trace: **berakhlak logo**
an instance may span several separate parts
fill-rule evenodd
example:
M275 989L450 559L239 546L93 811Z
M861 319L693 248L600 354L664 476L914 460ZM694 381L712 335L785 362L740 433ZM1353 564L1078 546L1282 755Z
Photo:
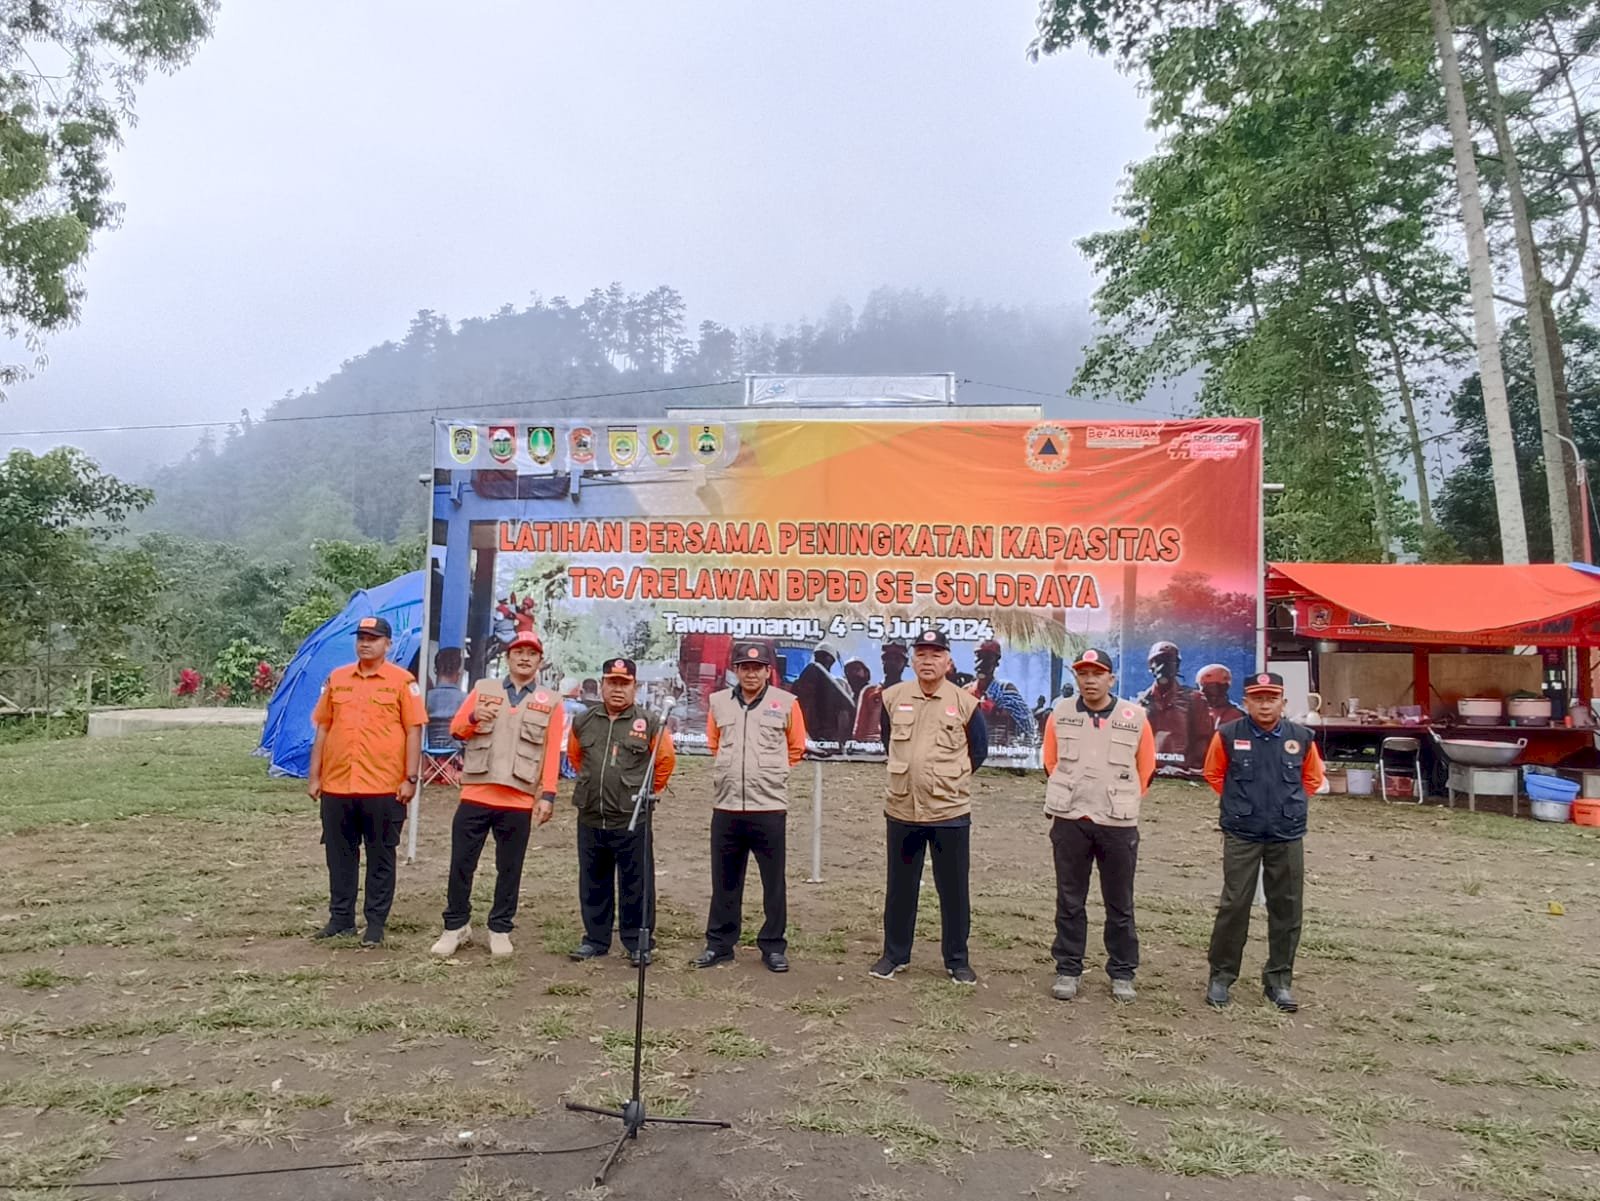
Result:
M451 455L458 463L467 464L473 461L477 453L477 428L470 426L451 426L449 432L449 442Z
M555 456L556 445L554 428L547 426L533 426L528 430L528 449L531 460L539 466L549 464Z
M1050 473L1061 471L1067 466L1071 432L1063 425L1056 423L1044 423L1032 427L1025 436L1025 454L1028 465L1036 471Z
M488 431L487 444L490 455L497 462L502 464L509 463L515 455L516 440L514 428L510 426L500 425L490 427Z
M586 465L595 462L595 440L592 428L580 426L572 429L569 435L570 455L573 462Z

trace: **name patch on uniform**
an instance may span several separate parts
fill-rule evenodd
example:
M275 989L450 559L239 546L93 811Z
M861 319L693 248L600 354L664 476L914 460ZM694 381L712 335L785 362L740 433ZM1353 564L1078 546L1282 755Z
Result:
M1131 719L1133 715L1127 714L1128 720L1121 720L1113 719L1110 723L1113 729L1134 730L1138 729L1138 722Z
M910 711L914 710L914 705L910 703L904 703L896 705L896 711Z
M1301 744L1296 740L1290 739L1285 741L1284 746L1285 752L1291 755L1296 754L1301 750Z
M1236 739L1233 744L1233 749L1238 750L1247 751L1252 749L1252 744L1250 740L1246 739Z

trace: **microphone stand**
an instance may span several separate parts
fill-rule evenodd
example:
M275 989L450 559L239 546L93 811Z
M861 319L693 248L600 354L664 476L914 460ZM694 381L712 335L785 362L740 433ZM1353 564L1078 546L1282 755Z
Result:
M609 1109L565 1101L567 1110L596 1114L621 1120L624 1128L594 1178L595 1185L602 1185L627 1140L634 1139L645 1125L657 1124L730 1128L732 1123L722 1120L648 1115L642 1096L642 1056L647 970L651 957L654 885L651 808L655 799L651 794L654 764L673 701L670 697L661 714L661 728L653 742L639 789L634 799L634 806L628 829L635 832L643 818L642 858L644 876L640 928L637 935L638 966L631 1098L619 1109Z

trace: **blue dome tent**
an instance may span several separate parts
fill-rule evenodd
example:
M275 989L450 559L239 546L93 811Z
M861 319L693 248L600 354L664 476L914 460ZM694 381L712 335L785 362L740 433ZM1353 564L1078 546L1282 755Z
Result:
M361 617L384 616L394 630L389 660L410 668L422 642L424 572L416 571L352 596L343 611L310 633L291 659L269 705L258 754L269 759L269 775L306 777L314 733L310 718L324 680L333 669L354 661L354 632Z

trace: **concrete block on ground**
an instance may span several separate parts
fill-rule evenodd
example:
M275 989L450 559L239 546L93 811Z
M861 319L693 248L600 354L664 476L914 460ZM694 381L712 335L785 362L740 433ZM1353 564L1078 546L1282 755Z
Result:
M87 735L91 738L120 736L206 726L219 726L263 728L266 713L264 709L223 707L194 707L165 709L128 709L91 712L88 716Z

